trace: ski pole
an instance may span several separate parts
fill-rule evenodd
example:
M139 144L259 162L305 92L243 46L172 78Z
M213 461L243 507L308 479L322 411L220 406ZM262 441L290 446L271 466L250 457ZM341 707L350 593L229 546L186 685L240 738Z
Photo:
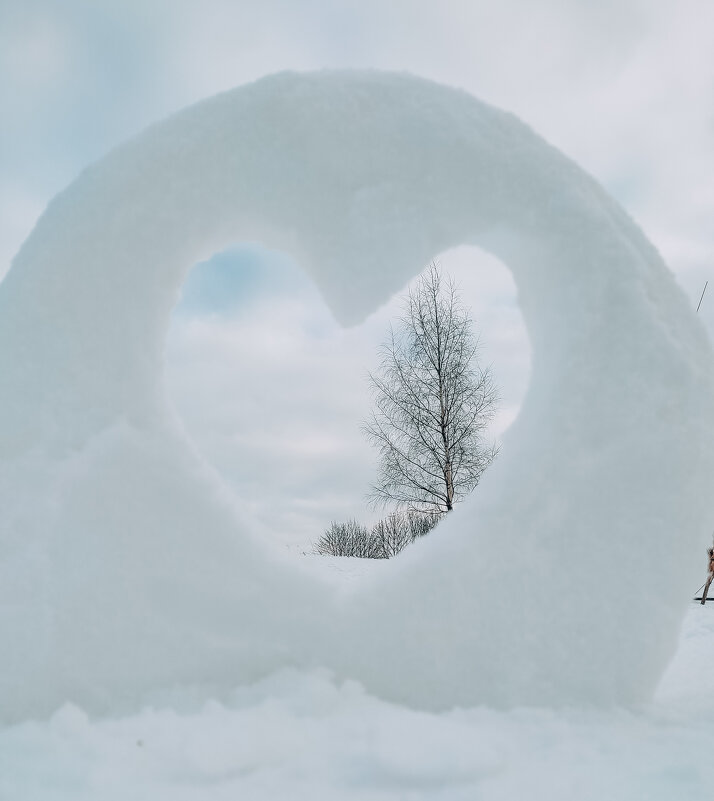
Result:
M696 311L697 314L698 312L700 307L704 296L704 294L708 285L708 279L705 283L702 293L700 297L698 305Z

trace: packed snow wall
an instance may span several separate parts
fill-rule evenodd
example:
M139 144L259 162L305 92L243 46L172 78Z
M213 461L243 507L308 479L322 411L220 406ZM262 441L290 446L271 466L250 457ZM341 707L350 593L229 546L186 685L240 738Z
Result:
M405 75L370 71L275 75L197 104L146 131L91 167L49 205L0 286L0 639L3 643L0 702L5 720L47 713L68 699L98 712L117 711L178 683L215 693L285 665L322 665L361 681L375 693L415 706L636 703L649 697L676 644L679 623L697 579L713 516L708 494L714 480L713 361L706 335L654 248L616 203L580 169L513 117L458 91ZM192 264L242 239L291 252L317 284L337 318L347 325L361 320L445 249L474 243L498 255L512 269L533 348L533 378L519 418L478 491L439 527L352 595L339 594L277 558L245 528L227 489L186 440L165 399L162 377L164 338L180 286Z

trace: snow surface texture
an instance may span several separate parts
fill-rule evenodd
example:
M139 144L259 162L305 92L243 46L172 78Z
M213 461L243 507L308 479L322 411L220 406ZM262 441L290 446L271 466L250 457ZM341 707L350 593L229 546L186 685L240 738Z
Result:
M328 72L276 75L197 104L131 140L85 172L51 203L0 285L0 490L2 541L0 576L1 704L5 720L48 714L68 700L96 712L120 712L174 685L200 685L213 696L282 667L326 667L384 698L431 710L480 703L496 705L637 703L649 698L674 649L711 525L708 495L714 479L713 361L706 335L657 253L627 216L587 175L514 118L460 92L403 74ZM283 561L247 531L221 480L191 447L163 396L163 339L182 283L192 264L243 239L295 254L341 321L356 324L442 251L458 244L477 244L497 254L513 271L533 348L533 374L527 398L497 461L478 489L438 530L347 593Z
M620 709L459 709L441 713L412 710L375 698L353 681L337 681L324 670L280 670L255 683L238 687L220 703L180 694L163 698L155 707L123 717L93 720L77 705L66 704L46 721L30 721L0 728L0 798L15 801L240 801L511 801L674 801L711 798L714 770L711 757L714 740L714 605L691 604L680 646L653 703L637 713Z

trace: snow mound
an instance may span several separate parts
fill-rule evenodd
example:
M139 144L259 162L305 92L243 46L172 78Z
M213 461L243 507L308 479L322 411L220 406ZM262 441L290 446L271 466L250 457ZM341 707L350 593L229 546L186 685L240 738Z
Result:
M214 694L288 666L323 666L383 697L426 709L480 703L499 705L636 703L649 698L672 653L711 522L708 494L714 480L714 363L705 333L652 245L595 182L516 119L458 91L409 76L367 71L275 75L200 103L145 131L90 168L51 203L0 285L0 526L0 638L5 645L0 680L1 715L7 720L48 713L67 701L98 712L120 712L172 684L205 685ZM512 268L533 347L533 375L526 401L498 460L473 496L440 529L347 594L285 563L246 530L228 492L187 441L165 399L162 381L164 336L183 281L192 264L243 239L295 254L342 323L356 323L400 288L440 251L461 244L479 244Z

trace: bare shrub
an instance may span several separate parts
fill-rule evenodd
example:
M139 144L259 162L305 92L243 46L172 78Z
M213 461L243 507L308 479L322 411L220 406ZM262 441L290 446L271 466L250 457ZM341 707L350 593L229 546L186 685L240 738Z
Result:
M372 530L371 535L381 552L383 558L389 558L395 555L405 548L413 539L409 524L406 515L394 512L376 523Z
M343 556L359 558L389 558L399 553L410 543L432 530L443 515L435 513L395 512L377 522L370 531L364 526L353 520L340 523L334 521L314 546L315 552L322 555Z
M412 541L427 534L436 526L443 516L443 513L426 513L408 512L406 516Z
M319 554L326 555L365 558L380 558L377 547L368 529L353 519L342 523L333 522L318 541L315 546L315 551Z

